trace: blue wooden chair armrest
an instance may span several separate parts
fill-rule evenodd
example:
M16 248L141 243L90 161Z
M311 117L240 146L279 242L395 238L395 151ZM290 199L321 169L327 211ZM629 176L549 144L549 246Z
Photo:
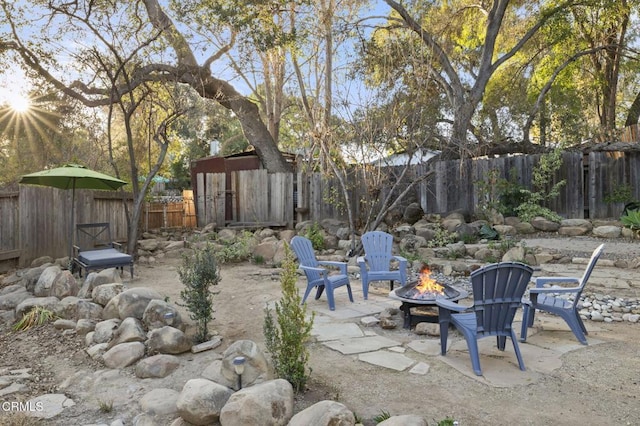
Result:
M404 257L396 255L395 255L391 257L399 262L407 262L407 259Z
M310 271L317 272L321 274L326 277L327 273L327 271L325 268L313 267L301 265L299 267L300 270L305 271Z
M435 301L435 302L439 308L442 308L450 311L459 312L463 312L470 308L469 307L453 302L447 299L437 297Z
M581 287L573 287L571 288L533 288L529 290L530 295L531 294L552 294L559 293L557 294L569 293L573 293L577 292L580 288Z
M536 288L540 288L544 285L548 283L559 283L563 282L570 283L579 283L580 279L576 277L539 277L535 279Z
M347 265L345 262L331 261L318 261L318 264L321 265L331 266L339 268L342 274L347 275Z

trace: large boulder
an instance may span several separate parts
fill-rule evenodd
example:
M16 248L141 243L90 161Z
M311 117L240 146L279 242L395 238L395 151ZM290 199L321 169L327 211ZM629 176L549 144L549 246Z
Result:
M64 270L57 274L57 275L51 286L49 294L50 296L54 296L60 299L62 299L68 296L76 296L78 293L78 285L74 276L68 270Z
M160 353L169 354L178 354L186 352L191 349L191 341L182 331L172 327L167 326L151 330L148 334L148 339L146 342L149 354L156 354Z
M271 379L273 375L271 366L266 357L257 344L249 340L240 340L235 342L224 351L222 360L218 360L214 361L203 371L202 376L233 389L237 389L237 376L233 364L233 359L239 356L244 357L246 361L242 381L245 386L248 386L266 381Z
M27 313L36 307L41 307L48 310L52 312L56 312L59 301L56 297L51 296L49 297L34 297L25 299L17 305L15 311L16 315L15 316L19 319L23 317L23 315Z
M121 321L118 319L110 319L99 322L95 325L94 332L92 339L92 343L108 343L112 338L119 326Z
M145 347L143 343L139 342L128 342L126 343L122 343L114 346L102 355L102 360L108 368L116 368L121 369L133 364L145 356Z
M294 393L292 385L284 379L276 379L242 389L232 395L222 409L220 415L220 423L226 426L263 425L287 425L293 415Z
M176 307L163 300L153 299L149 303L144 311L142 321L148 330L169 326L185 331L186 325L183 321L182 317Z
M351 426L355 425L355 415L344 405L336 401L323 400L297 413L290 421L288 426L306 426L310 425L319 426Z
M118 283L122 283L122 278L117 268L109 268L96 272L92 272L88 274L78 293L78 297L83 298L88 298L92 296L92 292L94 288L104 284Z
M91 297L94 302L104 306L113 298L124 291L124 287L122 283L111 283L99 285L94 287L91 293Z
M147 306L151 300L163 300L164 298L153 289L142 287L137 287L126 290L112 298L105 307L104 312L105 318L111 318L116 317L122 319L129 317L133 317L138 319L142 319Z
M158 388L152 390L144 395L139 401L140 406L144 413L153 416L177 416L177 411L176 400L180 393L172 389L164 388ZM133 424L140 425L148 423L141 423L134 421ZM148 424L157 424L155 422Z
M133 342L144 342L147 337L141 322L135 318L129 317L130 318L125 318L114 332L108 344L108 349L122 343Z
M219 419L221 411L233 392L231 389L206 379L195 378L187 381L178 397L176 402L178 413L184 420L194 425L208 425L215 424Z
M402 220L407 223L412 225L417 222L423 217L424 213L419 203L413 203L409 204L405 209L403 215Z
M158 354L142 359L136 364L135 371L135 375L139 378L162 378L167 376L180 366L180 359L173 355L163 354Z
M10 288L1 289L4 290L0 296L0 311L6 310L10 310L15 309L15 307L23 301L33 296L28 292L24 286L18 284L13 286L9 289Z
M33 290L34 295L37 297L45 297L52 296L51 290L55 281L58 276L62 271L60 267L56 265L45 268L40 275Z

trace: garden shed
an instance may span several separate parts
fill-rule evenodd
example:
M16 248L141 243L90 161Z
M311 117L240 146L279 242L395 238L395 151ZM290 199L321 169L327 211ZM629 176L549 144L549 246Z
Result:
M225 156L212 156L192 161L191 166L191 179L199 228L214 222L218 227L229 226L293 226L295 184L294 179L295 173L269 173L263 168L256 152L253 150ZM284 153L285 158L295 165L295 155Z

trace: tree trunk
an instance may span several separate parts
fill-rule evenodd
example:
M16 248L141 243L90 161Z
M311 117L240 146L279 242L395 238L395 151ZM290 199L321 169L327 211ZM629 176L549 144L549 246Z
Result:
M235 113L241 125L246 138L254 147L264 167L271 172L290 172L292 169L285 159L259 113L258 107L246 97L237 92L233 86L227 82L211 75L210 68L199 65L190 46L171 20L165 13L157 0L144 0L149 19L155 28L162 31L165 38L173 48L177 57L178 67L186 70L180 78L181 82L188 84L204 97L215 100Z
M632 104L629 109L625 122L626 127L634 125L637 125L640 117L640 92L638 92Z

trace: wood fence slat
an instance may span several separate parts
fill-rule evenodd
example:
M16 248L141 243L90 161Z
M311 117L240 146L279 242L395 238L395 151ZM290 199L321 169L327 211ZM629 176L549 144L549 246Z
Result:
M196 177L196 188L197 198L196 202L197 208L197 221L198 227L202 227L206 226L206 205L205 201L206 195L205 184L204 180L206 175L202 173L198 173Z

